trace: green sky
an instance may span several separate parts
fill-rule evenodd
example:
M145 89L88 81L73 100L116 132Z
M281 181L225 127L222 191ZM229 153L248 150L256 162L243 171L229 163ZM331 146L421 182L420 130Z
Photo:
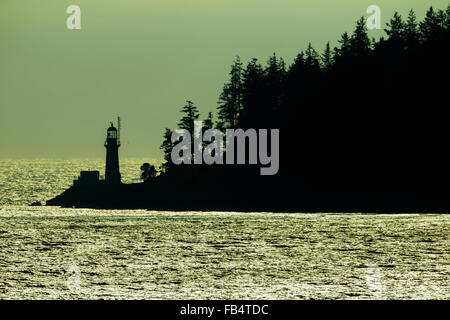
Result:
M334 43L344 31L352 31L355 21L366 13L367 6L375 4L382 8L383 26L396 9L404 16L412 7L421 19L429 5L442 9L448 5L448 0L369 0L95 0L0 0L0 157L36 157L45 158L104 157L103 143L108 122L120 114L123 120L121 157L139 156L152 158L162 156L159 147L165 127L175 127L180 115L179 111L186 99L193 99L203 114L215 110L221 88L227 80L230 64L236 55L240 55L244 63L255 57L265 62L274 51L290 63L295 55L311 41L316 48L322 50L327 40ZM80 5L82 15L82 30L68 30L66 26L66 8L72 4ZM371 36L378 37L382 32L371 30Z

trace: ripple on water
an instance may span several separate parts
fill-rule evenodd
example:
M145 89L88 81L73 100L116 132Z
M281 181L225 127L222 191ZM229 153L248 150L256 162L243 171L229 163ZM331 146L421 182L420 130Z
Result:
M416 215L305 214L164 212L83 210L41 207L37 208L2 206L0 210L0 298L5 299L80 299L109 299L113 298L160 299L367 299L373 298L406 299L450 298L449 274L450 220L448 215Z

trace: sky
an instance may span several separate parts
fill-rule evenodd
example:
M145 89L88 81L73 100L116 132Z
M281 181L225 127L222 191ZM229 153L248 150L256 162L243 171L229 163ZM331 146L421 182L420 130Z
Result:
M0 0L0 158L97 158L106 156L103 144L110 121L115 121L118 114L122 117L122 138L121 157L139 157L160 158L162 154L159 148L165 127L175 128L180 116L180 110L187 99L194 101L204 118L209 111L215 111L221 90L227 81L230 66L237 54L246 64L253 56L264 63L275 52L290 64L296 55L310 43L321 52L328 40L334 45L342 33L353 31L356 20L362 16L368 17L366 11L369 5L379 5L383 27L397 10L404 17L412 7L420 18L430 6L443 10L449 4L448 0L338 0L94 0ZM67 7L74 4L81 8L81 30L69 30L66 25ZM376 38L382 35L382 31L372 30L369 35Z

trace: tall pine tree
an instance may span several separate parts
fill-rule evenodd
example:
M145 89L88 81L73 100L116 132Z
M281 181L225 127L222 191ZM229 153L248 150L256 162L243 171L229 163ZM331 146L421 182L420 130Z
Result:
M167 173L170 169L172 165L171 157L171 153L174 145L171 140L172 132L169 128L166 128L163 137L163 141L160 147L163 151L164 162L161 166L162 171L163 173Z
M403 39L404 37L405 45L406 49L410 49L416 47L417 47L420 38L420 34L419 30L416 16L415 12L411 9L408 15L407 21L406 22L404 28Z
M286 67L283 59L281 58L278 59L275 53L269 58L267 66L265 70L266 80L266 85L267 87L265 93L266 97L265 102L267 104L267 108L273 111L279 110L284 96L284 88L286 71Z
M265 72L262 66L258 62L258 60L254 58L248 64L243 73L242 100L243 107L239 117L239 126L243 128L247 128L249 127L256 128L260 127L263 128L264 122L268 113L265 107L265 102L264 100L266 84Z
M222 92L219 98L218 115L218 127L221 129L228 128L232 128L236 127L237 123L242 107L242 64L238 56L231 67L230 76L230 83L225 84Z
M388 40L392 43L398 45L398 46L402 45L405 25L402 19L400 14L397 12L395 12L393 17L387 25L388 29L385 29L386 34L389 36Z
M181 129L185 129L189 131L192 137L194 133L194 121L198 120L200 115L198 110L197 108L192 101L188 100L187 99L186 104L182 109L181 111L183 114L183 116L177 126Z
M322 55L321 60L323 69L326 71L330 71L333 64L333 57L331 52L330 43L331 42L327 42L324 52Z
M358 57L363 58L369 55L371 48L371 43L368 34L367 30L366 21L364 17L363 17L357 21L355 29L350 39L350 43L351 49L353 55Z

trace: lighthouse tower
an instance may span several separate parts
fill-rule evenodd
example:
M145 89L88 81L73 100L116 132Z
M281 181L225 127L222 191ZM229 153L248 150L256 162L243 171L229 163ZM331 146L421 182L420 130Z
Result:
M119 169L119 159L118 150L120 146L120 140L119 136L120 132L115 128L112 122L110 126L107 131L107 138L105 142L106 154L105 182L109 184L121 184L121 175ZM119 129L120 131L120 117L119 119Z

